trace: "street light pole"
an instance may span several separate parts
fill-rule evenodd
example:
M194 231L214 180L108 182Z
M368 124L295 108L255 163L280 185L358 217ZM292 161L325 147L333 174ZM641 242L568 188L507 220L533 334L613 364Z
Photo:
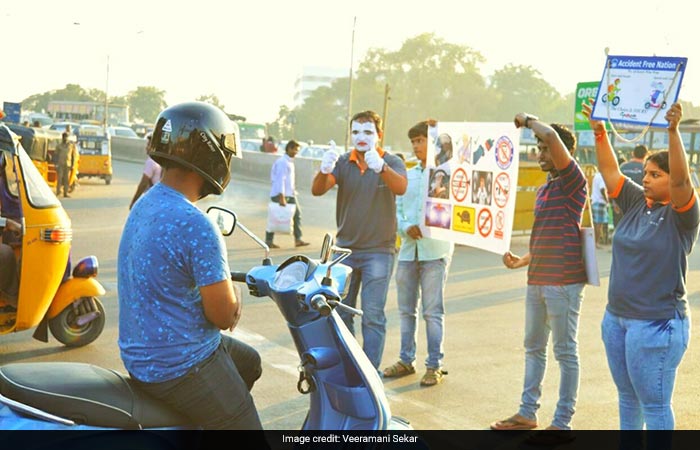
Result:
M108 53L107 57L106 72L105 98L104 109L104 117L103 124L106 132L107 131L109 111L108 109L109 107L108 95L109 89L109 60L110 58Z

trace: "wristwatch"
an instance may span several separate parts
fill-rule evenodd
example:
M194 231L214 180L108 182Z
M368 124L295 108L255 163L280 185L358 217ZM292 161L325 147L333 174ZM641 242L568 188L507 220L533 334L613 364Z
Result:
M529 124L530 120L539 120L537 116L529 115L531 114L526 114L524 123L524 127L526 128L530 128Z

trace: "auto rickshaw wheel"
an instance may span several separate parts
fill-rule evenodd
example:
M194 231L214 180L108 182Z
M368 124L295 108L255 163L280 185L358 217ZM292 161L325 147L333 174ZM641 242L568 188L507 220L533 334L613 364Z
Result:
M53 336L60 342L65 345L71 347L79 347L89 344L99 337L105 325L105 311L101 302L96 297L84 297L80 299L79 307L75 308L73 304L68 305L59 315L49 321L49 327ZM92 320L82 325L78 323L78 318L83 316L91 311L84 310L86 305L90 305L93 301L98 315Z
M107 176L106 178L105 176L105 181L106 185L110 185L111 183L111 176Z

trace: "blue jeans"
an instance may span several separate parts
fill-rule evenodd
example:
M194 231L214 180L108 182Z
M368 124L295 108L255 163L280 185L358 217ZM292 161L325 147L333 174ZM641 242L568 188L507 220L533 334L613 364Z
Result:
M619 404L620 430L642 430L645 423L648 430L673 430L675 423L671 403L677 369L689 344L690 334L690 315L682 318L677 314L675 318L666 320L642 320L622 318L606 311L602 323L602 335L611 374L618 390Z
M552 336L554 355L559 364L560 371L559 399L551 425L564 429L570 429L570 423L575 410L579 381L578 328L581 304L583 299L584 283L555 286L528 285L526 298L525 343L525 378L519 414L531 420L537 420L536 412L540 405L539 401L542 391L542 385L547 363L547 347L550 332Z
M444 355L443 351L444 321L445 312L444 303L444 289L447 276L447 267L450 259L442 258L437 260L425 261L399 261L396 274L396 279L400 320L401 339L400 360L407 364L413 364L416 358L416 346L418 322L418 301L421 300L422 308L422 315L426 324L426 332L428 356L425 361L426 368L441 368Z
M342 262L353 269L348 295L342 301L349 306L356 307L358 294L361 286L361 297L363 350L374 367L378 369L381 362L385 343L386 327L385 305L390 281L394 266L395 254L391 253L354 253ZM337 310L350 332L354 335L354 320L353 315L343 310Z

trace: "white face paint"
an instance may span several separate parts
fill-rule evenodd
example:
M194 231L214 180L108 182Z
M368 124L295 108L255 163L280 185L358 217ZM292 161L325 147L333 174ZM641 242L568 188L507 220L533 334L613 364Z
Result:
M353 121L351 124L352 141L355 148L362 153L376 148L378 141L378 134L374 122L370 121L363 122Z

